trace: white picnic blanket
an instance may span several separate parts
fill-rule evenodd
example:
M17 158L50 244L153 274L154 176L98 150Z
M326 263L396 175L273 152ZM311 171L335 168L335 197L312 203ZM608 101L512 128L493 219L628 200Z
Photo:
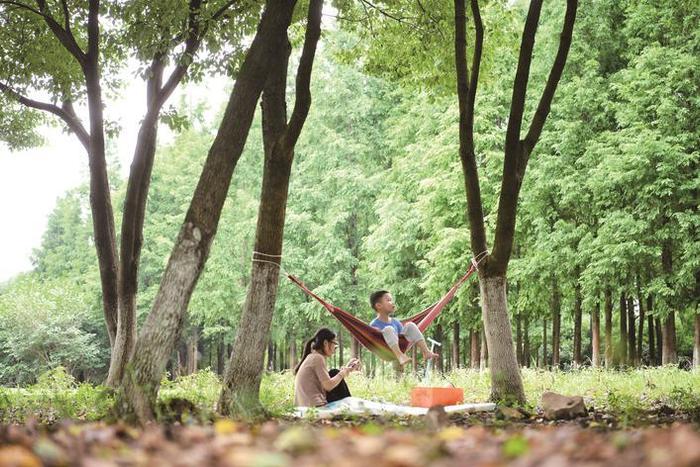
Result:
M409 406L366 400L354 397L348 397L334 402L321 407L296 407L293 413L294 417L303 417L330 418L337 415L386 415L417 416L424 415L428 412L427 408ZM494 411L497 405L493 403L472 403L470 404L464 404L444 406L445 412L450 413L463 412L461 413Z

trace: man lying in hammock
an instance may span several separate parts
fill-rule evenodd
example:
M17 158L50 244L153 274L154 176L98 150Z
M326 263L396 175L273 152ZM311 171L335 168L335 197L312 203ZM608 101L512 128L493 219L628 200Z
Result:
M390 316L395 311L395 307L392 296L387 290L382 290L374 292L370 296L370 303L372 307L377 314L376 318L370 322L370 326L381 330L385 341L396 357L401 366L412 360L399 348L399 335L403 335L409 342L409 347L417 344L423 355L424 359L428 360L439 356L428 349L423 335L415 323L409 322L404 325L398 320Z

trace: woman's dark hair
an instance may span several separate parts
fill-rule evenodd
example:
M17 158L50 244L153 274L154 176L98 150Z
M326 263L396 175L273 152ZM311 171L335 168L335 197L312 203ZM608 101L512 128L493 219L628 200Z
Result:
M336 338L336 334L328 328L320 328L312 338L305 344L303 353L301 358L294 370L294 374L297 373L301 365L312 350L319 350L323 348L324 342L333 340Z

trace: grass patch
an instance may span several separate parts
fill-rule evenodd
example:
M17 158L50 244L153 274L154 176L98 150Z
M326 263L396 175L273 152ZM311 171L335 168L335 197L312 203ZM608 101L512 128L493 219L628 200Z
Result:
M618 417L623 424L631 423L643 413L663 407L671 411L696 414L700 420L700 372L690 372L671 367L662 367L617 371L598 369L584 369L565 372L523 368L522 373L528 406L536 407L543 392L552 391L568 395L582 395L587 404ZM22 422L34 417L45 424L66 418L90 421L108 419L115 399L108 388L77 383L60 368L42 375L37 384L23 388L0 388L0 423ZM427 384L415 375L370 377L355 373L347 380L351 391L357 397L408 405L411 387L427 385L463 387L465 392L465 402L483 402L489 399L490 377L488 372L460 369L444 375L434 375ZM207 369L172 381L162 380L158 401L165 406L180 400L190 401L204 420L213 417L221 388L219 376ZM272 416L282 416L293 408L294 375L289 371L282 373L268 373L263 376L260 395L262 404Z

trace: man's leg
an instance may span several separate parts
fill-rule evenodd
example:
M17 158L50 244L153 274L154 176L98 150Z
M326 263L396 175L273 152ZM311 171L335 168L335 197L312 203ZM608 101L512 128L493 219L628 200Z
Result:
M411 344L412 345L417 345L421 351L425 359L429 359L437 357L437 354L430 351L426 344L425 339L422 333L415 323L411 322L405 324L402 333Z
M411 359L400 350L398 336L395 329L391 326L387 326L381 330L385 341L396 357L400 365L404 365L410 361Z

